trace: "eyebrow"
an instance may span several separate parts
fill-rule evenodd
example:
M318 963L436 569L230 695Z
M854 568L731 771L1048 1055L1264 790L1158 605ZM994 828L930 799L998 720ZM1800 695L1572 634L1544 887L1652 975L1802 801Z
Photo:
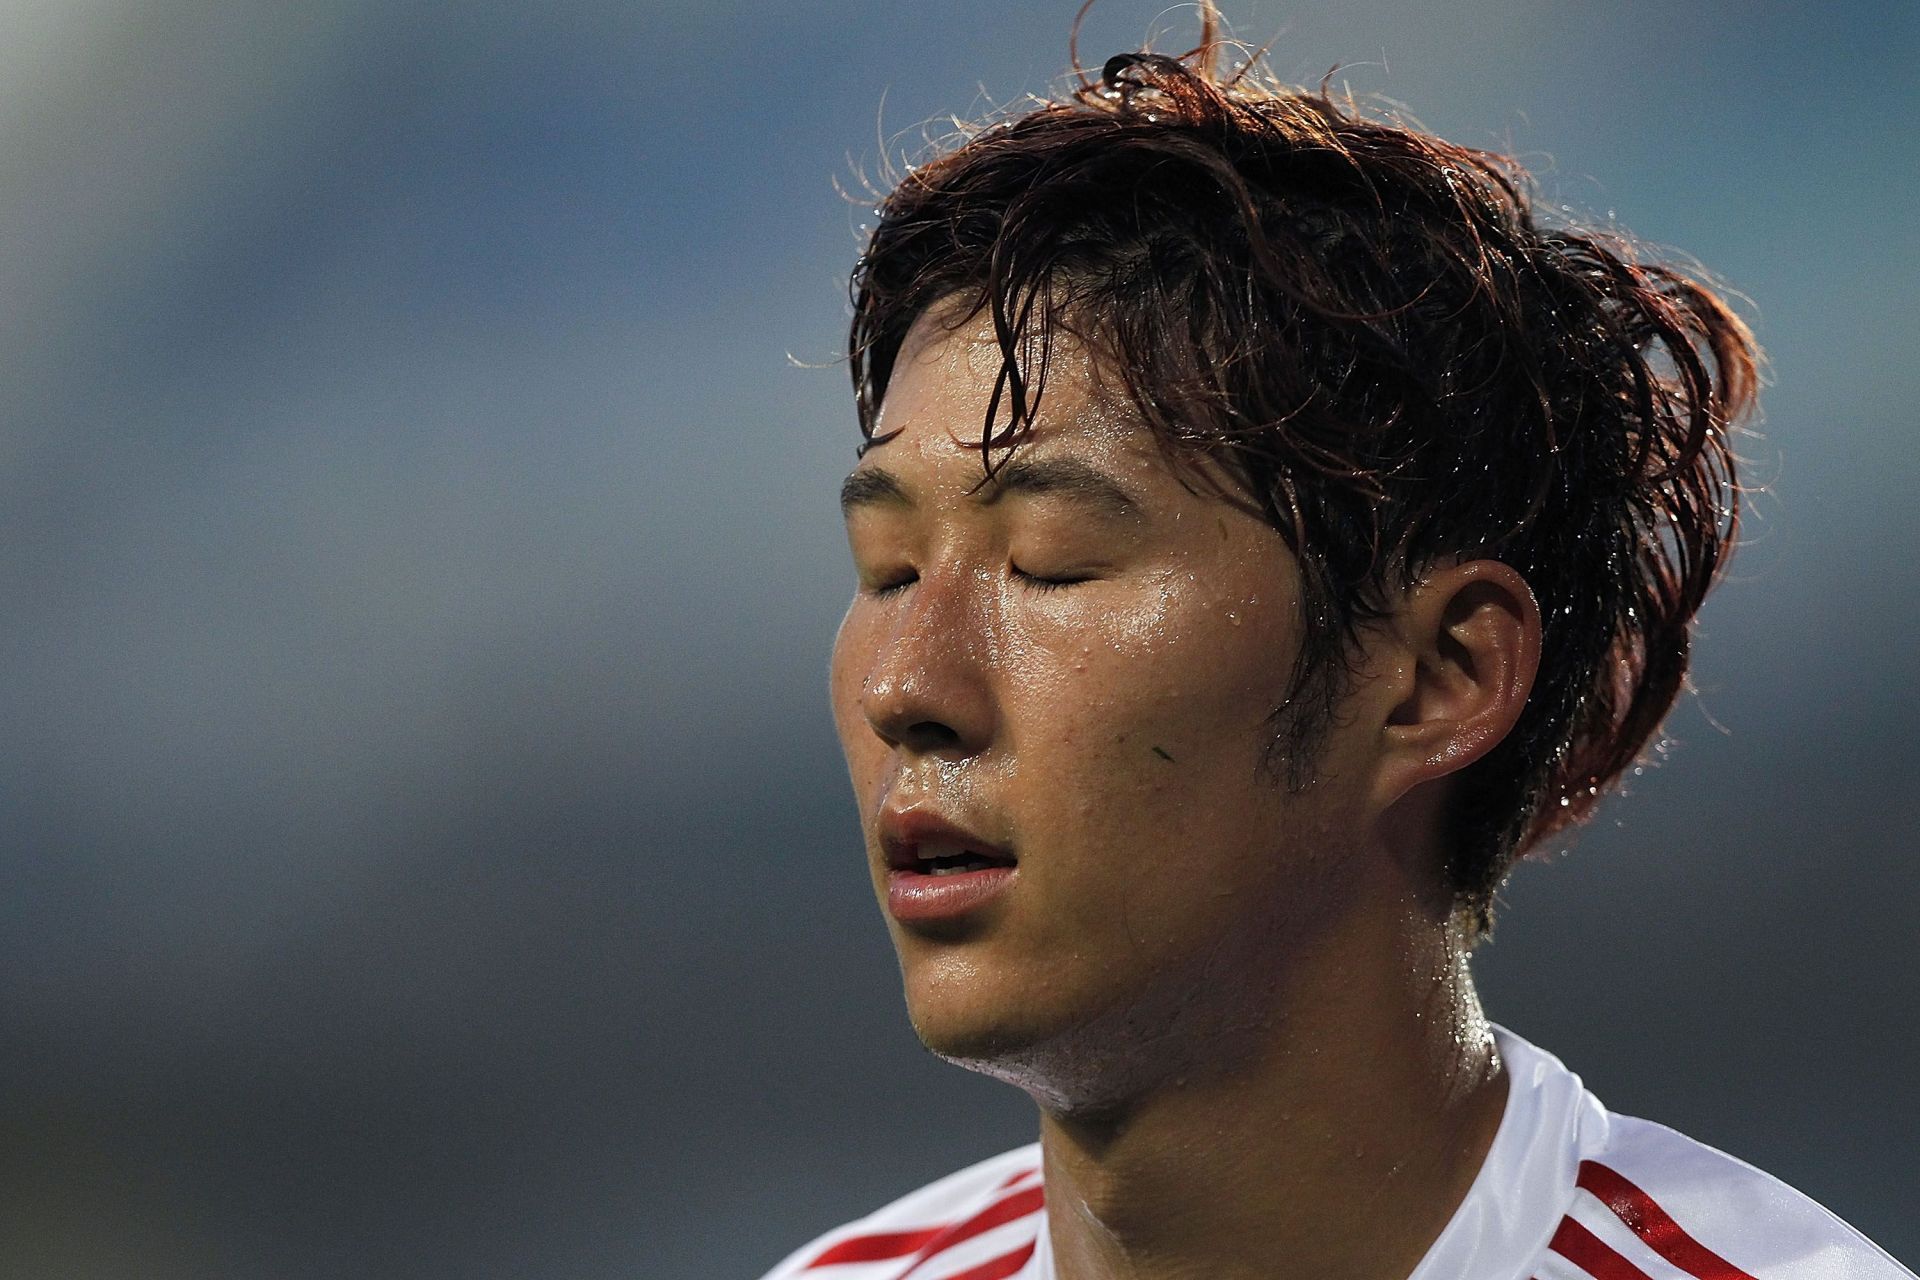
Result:
M970 495L981 505L990 507L1009 494L1054 495L1068 498L1115 520L1137 520L1145 513L1141 504L1123 485L1096 467L1076 458L1064 457L1032 459L1017 456L1007 462ZM892 506L911 509L917 504L895 475L876 466L857 469L843 481L840 498L843 515L870 506Z
M879 506L893 506L909 508L915 505L898 480L890 473L876 466L857 469L848 475L843 482L840 491L840 505L844 515L849 515L856 509Z

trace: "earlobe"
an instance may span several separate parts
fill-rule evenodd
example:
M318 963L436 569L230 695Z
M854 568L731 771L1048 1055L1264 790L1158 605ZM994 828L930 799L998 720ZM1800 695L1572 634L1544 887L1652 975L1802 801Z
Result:
M1384 717L1379 802L1388 806L1418 785L1452 774L1484 756L1512 730L1525 706L1539 666L1541 619L1532 591L1517 571L1499 561L1477 560L1438 568L1407 591L1388 624L1400 663L1392 693L1395 700Z

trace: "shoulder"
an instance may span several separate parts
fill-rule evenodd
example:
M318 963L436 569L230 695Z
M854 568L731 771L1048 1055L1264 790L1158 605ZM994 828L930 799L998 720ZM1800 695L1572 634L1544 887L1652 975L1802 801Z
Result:
M823 1280L888 1280L938 1253L946 1261L982 1267L981 1275L1013 1276L1033 1254L1040 1232L1044 1203L1037 1143L995 1157L953 1173L815 1239L785 1258L763 1280L788 1280L789 1276Z
M1558 1275L1644 1276L1657 1280L1913 1280L1913 1274L1829 1210L1764 1171L1662 1125L1609 1112L1582 1136L1573 1197L1555 1230L1539 1280L1557 1280Z

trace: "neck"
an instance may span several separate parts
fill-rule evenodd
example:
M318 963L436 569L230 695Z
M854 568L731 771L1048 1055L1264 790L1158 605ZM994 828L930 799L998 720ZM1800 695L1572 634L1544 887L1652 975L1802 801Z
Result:
M1464 946L1456 933L1408 913L1391 919L1355 922L1286 983L1279 1012L1253 1053L1232 1055L1218 1071L1189 1070L1091 1114L1043 1109L1042 1133L1051 1240L1061 1280L1149 1280L1313 1277L1317 1280L1405 1280L1464 1198L1499 1126L1507 1084L1469 975Z

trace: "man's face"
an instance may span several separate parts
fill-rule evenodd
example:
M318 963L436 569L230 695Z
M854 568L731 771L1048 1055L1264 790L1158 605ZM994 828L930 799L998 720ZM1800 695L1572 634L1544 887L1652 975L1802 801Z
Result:
M1067 1101L1088 1101L1224 1047L1223 1037L1258 1024L1302 943L1336 902L1362 810L1367 743L1364 726L1335 725L1305 789L1290 793L1267 755L1298 642L1298 578L1293 557L1273 529L1198 486L1188 489L1071 338L1057 337L1036 429L985 487L978 437L1000 358L981 319L951 332L924 318L909 338L888 389L878 433L900 433L867 453L849 481L848 530L860 586L837 636L830 677L834 709L866 836L869 864L900 958L913 1025L930 1049Z

